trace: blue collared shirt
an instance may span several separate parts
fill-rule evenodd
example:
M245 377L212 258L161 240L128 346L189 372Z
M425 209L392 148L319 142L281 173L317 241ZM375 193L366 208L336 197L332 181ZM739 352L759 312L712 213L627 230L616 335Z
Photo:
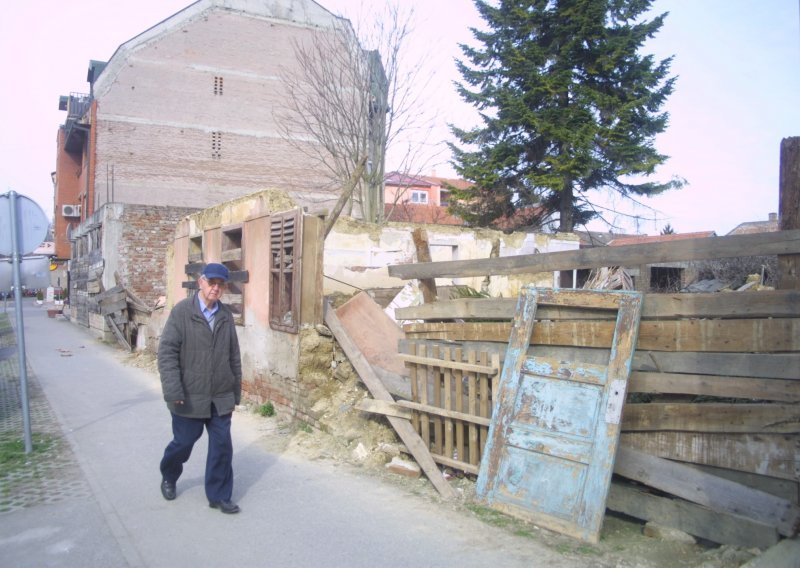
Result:
M219 309L219 303L216 301L212 308L207 307L207 306L198 293L197 298L200 309L203 315L208 323L211 330L213 330L214 325L215 315Z

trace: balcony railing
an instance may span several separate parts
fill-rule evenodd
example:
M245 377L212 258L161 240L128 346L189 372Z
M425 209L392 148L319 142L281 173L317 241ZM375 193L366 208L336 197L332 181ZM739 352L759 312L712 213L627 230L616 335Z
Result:
M91 105L91 96L86 94L76 93L71 93L68 98L66 96L66 108L61 110L67 110L67 118L65 122L65 150L69 152L77 152L81 150L85 139L85 134L89 127L81 122L88 112Z

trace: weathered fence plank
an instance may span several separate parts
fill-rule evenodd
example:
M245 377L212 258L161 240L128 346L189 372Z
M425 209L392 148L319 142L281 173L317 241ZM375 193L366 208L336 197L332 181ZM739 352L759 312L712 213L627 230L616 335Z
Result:
M696 352L775 352L800 351L800 318L776 318L772 319L752 319L651 321L641 322L637 350ZM610 321L577 321L539 321L535 327L532 342L538 345L566 345L584 347L605 347L610 346L615 324ZM484 322L464 323L437 323L407 324L404 328L407 338L415 339L465 341L485 341L508 342L512 323Z
M689 404L671 403L626 404L622 426L622 431L677 431L743 433L800 433L800 405L766 404L730 404L708 403Z
M621 445L639 450L655 456L690 463L702 464L796 481L800 481L800 465L797 460L798 452L798 436L785 434L732 434L685 432L622 432L620 439Z
M666 262L741 257L744 250L750 256L800 254L800 229L780 232L687 239L665 243L654 243L609 247L599 247L588 249L485 259L390 265L388 271L390 276L403 279L450 278L507 274L521 274L613 266L631 266Z

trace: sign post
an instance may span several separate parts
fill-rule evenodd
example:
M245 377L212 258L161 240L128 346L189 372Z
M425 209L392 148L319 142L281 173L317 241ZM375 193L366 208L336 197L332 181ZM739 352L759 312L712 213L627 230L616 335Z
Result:
M12 259L15 307L15 313L17 325L17 342L20 376L25 453L31 453L32 447L29 402L27 383L27 370L20 271L21 256L31 252L44 241L47 233L47 219L41 209L36 203L24 196L18 196L15 191L0 196L0 254L10 255Z

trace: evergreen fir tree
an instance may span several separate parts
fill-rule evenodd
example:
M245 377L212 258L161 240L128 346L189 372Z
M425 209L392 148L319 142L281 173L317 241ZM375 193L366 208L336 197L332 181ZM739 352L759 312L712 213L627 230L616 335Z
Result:
M501 0L494 2L474 1L489 31L471 30L480 47L460 46L467 61L456 62L464 82L457 86L461 97L481 111L482 125L468 131L450 125L460 144L450 144L457 174L475 184L469 191L452 190L452 211L474 225L511 227L533 225L546 214L558 213L559 231L569 231L598 215L586 194L592 189L610 189L626 197L656 194L682 184L678 181L659 183L642 181L668 158L654 149L654 137L666 129L668 114L660 109L673 89L675 78L668 77L671 57L657 63L651 55L639 55L640 47L662 27L666 13L647 21L642 18L653 0Z

